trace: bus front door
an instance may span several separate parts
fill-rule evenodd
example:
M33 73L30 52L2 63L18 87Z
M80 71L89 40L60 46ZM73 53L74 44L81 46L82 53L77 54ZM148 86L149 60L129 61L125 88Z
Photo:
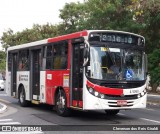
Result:
M13 53L12 56L12 62L11 75L11 95L15 97L16 97L16 87L17 83L16 85L17 81L17 53Z
M83 108L82 98L83 78L83 53L84 43L75 43L74 45L73 43L72 55L73 53L72 58L72 67L71 67L72 73L71 77L72 79L71 86L72 84L71 89L72 87L71 92L71 105L72 107Z
M32 84L32 100L40 101L38 100L40 100L39 96L40 98L40 68L41 62L40 64L41 58L41 50L39 49L37 50L33 50L32 53L32 59L31 64L32 62L31 66L32 64L31 68L32 72L31 70L31 84L32 82L31 86Z

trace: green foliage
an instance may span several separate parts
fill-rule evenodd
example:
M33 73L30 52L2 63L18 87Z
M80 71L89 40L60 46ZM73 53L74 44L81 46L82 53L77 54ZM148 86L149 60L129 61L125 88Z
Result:
M146 47L147 53L152 53L155 49L160 48L160 27L159 29L160 21L160 1L158 0L150 1L152 0L133 0L136 1L134 4L136 8L134 8L135 18L135 19L138 23L142 23L142 24L144 28L140 30L139 30L142 35L145 36L147 45ZM140 14L136 15L137 12L141 12Z
M90 17L88 20L88 27L90 27L92 29L107 29L120 30L132 32L137 32L140 27L140 25L133 20L133 14L128 8L131 3L131 0L128 0L127 2L123 0L88 0L88 4L87 2L88 7L90 10Z
M2 46L5 50L6 51L8 47L22 44L31 42L44 39L54 37L58 35L59 35L59 31L58 28L60 28L56 25L49 25L51 24L41 25L43 26L36 24L34 24L32 28L33 29L27 29L27 28L21 32L14 33L13 30L9 29L7 30L9 31L4 32L2 38L1 36L1 40ZM0 54L1 57L0 58L1 62L0 60L0 71L3 70L5 70L5 56L1 56ZM1 52L1 54L3 53L5 52Z
M158 86L160 83L160 49L157 49L152 52L154 53L149 54L149 66L148 66L150 71L150 75L152 79L151 80L152 84L156 84Z
M87 14L86 12L87 10L84 4L82 3L75 3L71 2L73 3L66 3L63 9L61 11L60 9L60 14L59 16L62 20L61 28L63 29L63 34L71 33L74 32L79 31L84 29L84 25L86 20L87 20Z
M5 57L6 59L6 55L4 51L0 51L0 72L4 72L5 70L6 62Z
M4 32L2 37L1 38L2 42L1 42L3 47L6 50L9 46L13 46L22 44L31 42L44 39L57 36L58 34L58 27L53 25L48 24L44 25L40 26L42 25L34 24L32 28L33 29L27 29L27 28L21 32L13 33L13 30L10 29L6 32Z

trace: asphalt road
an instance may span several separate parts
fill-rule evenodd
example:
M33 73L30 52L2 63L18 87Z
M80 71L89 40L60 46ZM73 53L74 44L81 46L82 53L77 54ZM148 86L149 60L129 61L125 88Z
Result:
M109 133L122 134L132 133L151 134L149 133L159 134L160 130L158 131L104 131L102 130L109 130L114 127L116 127L113 129L118 129L116 128L117 124L120 128L127 127L124 125L129 125L130 130L132 126L136 128L140 127L146 129L145 126L141 126L144 125L155 125L160 127L160 106L156 106L148 105L146 109L138 109L132 110L122 111L117 115L113 117L111 116L107 116L104 111L95 111L87 112L77 111L73 112L72 116L70 117L62 117L58 116L54 110L50 106L44 105L32 105L29 107L24 108L19 106L18 100L11 97L5 95L5 91L0 91L0 101L7 105L8 107L7 111L5 113L1 114L0 115L0 125L52 125L50 129L57 129L61 131L54 131L55 134L56 133L66 133L70 134L77 133L75 134L82 133L94 133L107 134L105 133L111 134ZM53 132L49 131L51 132L42 132L45 133L53 133ZM67 130L67 133L66 131L62 130Z

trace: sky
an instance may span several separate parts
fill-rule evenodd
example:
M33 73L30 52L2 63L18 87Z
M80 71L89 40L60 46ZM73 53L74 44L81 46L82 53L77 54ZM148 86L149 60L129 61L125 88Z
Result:
M58 24L61 20L59 17L59 10L62 9L65 4L66 3L75 2L80 1L78 2L82 2L85 0L0 0L0 37L2 36L3 32L7 31L9 28L13 30L14 32L21 31L27 28L32 28L33 24L38 24L42 25L47 23L54 24ZM0 43L0 50L2 49Z

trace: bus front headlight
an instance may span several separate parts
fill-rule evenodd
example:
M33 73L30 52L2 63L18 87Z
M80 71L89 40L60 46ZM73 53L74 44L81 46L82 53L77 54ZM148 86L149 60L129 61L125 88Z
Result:
M93 94L94 91L93 88L90 87L89 90L89 92Z
M105 95L104 94L100 94L100 96L103 100L105 97Z
M98 96L99 94L96 90L94 93L95 96Z
M86 86L90 94L92 94L92 95L102 99L105 99L105 94L99 93L99 92L94 90L94 88Z
M138 98L142 97L147 93L145 88L142 92L137 95Z

